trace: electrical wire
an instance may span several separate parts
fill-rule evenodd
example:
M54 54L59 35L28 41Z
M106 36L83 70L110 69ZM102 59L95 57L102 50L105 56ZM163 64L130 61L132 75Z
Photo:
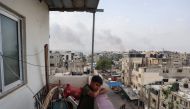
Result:
M2 55L0 51L0 56L2 56L2 58L9 58L15 60L21 61L27 64L34 66L41 67L46 67L44 66L32 64L28 62L21 60L8 56ZM20 77L11 67L6 61L7 60L2 61L4 62L10 72L11 73L18 78L20 78ZM27 85L29 84L25 84L26 88L33 94L33 97L35 95L34 91ZM40 105L42 108L43 109L45 109L41 102L40 101L37 97L35 97L37 101ZM63 102L64 101L67 108L69 107L69 105L66 99L67 98L63 98Z
M5 60L4 62L6 65L9 71L18 78L20 78L20 77L11 67ZM27 85L29 84L25 84L26 88L31 92L33 96L35 95L34 91L30 88L31 87ZM42 108L42 109L46 109L44 107L38 98L35 97L37 101L40 105Z
M37 65L23 60L20 60L16 58L8 56L2 55L2 53L0 53L0 56L4 57L2 58L7 58L15 60L20 61L29 65L39 67L45 67L47 66Z
M14 57L3 55L2 54L0 51L0 56L4 57L2 58L7 58L15 60L20 61L29 65L37 67L49 67L47 66L39 65L35 64L22 60L18 59ZM59 66L53 66L56 67L61 67Z
M24 55L25 56L35 56L40 54L44 52L44 49L43 49L38 52L37 53Z

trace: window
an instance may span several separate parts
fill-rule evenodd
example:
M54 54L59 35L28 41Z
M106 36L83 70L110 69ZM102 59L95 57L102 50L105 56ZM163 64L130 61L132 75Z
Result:
M23 84L24 80L23 69L23 62L19 60L23 60L22 52L24 52L21 50L22 46L22 24L23 19L20 17L16 15L11 12L0 6L0 95L7 92L8 91L10 91L22 84Z
M162 105L165 109L166 108L166 104L163 103Z
M54 64L50 63L50 67L54 67Z
M174 98L175 102L177 98L176 97L175 95Z
M151 102L156 103L156 100L154 99L151 100L153 101Z
M180 99L180 104L182 104L182 99Z
M181 69L177 69L177 72L181 73L183 70Z
M138 78L141 78L141 74L137 75L140 77Z
M55 57L54 56L50 56L51 59Z
M169 70L167 68L166 73L169 73Z
M144 68L144 72L146 72L146 68Z
M185 106L188 107L188 102L185 102Z
M168 79L163 79L163 82L168 82Z

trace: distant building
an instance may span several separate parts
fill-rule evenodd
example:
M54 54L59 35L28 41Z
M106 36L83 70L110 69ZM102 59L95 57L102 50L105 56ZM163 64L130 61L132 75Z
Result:
M122 61L121 63L121 67L124 77L124 84L127 85L131 85L132 71L134 70L138 70L139 67L141 67L145 66L145 62L144 59L145 55L135 51L131 51L133 52L125 53L124 57L120 60Z
M178 68L174 67L165 67L161 69L160 74L161 75L165 78L174 78L178 79L185 78L190 78L190 67L176 67Z
M61 61L60 58L60 53L58 52L54 52L50 51L50 58L49 56L50 60L50 67L57 67L61 65L60 62Z
M131 80L131 74L133 70L138 70L138 68L143 67L151 68L152 69L154 68L159 69L160 75L164 77L165 78L180 78L189 77L190 68L188 68L188 66L190 55L186 53L182 54L182 53L166 51L157 52L155 51L150 51L142 52L133 50L126 53L125 53L123 58L121 59L122 63L121 68L122 66L122 70L124 73L124 80L127 85L129 85Z
M142 89L140 95L141 95L141 99L144 103L144 108L147 109L160 109L160 89L161 85L159 84L155 84L151 85L151 84L149 85L145 85Z
M159 75L159 70L161 69L151 68L142 67L138 69L138 72L137 70L133 70L132 72L131 79L131 83L132 81L131 87L132 87L138 90L139 91L141 90L143 86L157 81L162 81L163 79L163 77Z
M85 62L85 58L83 54L84 53L79 52L63 51L50 51L50 72L52 73L56 73L71 72L78 72L83 73Z
M190 66L190 54L188 53L182 53L181 52L180 57L182 61L183 66Z

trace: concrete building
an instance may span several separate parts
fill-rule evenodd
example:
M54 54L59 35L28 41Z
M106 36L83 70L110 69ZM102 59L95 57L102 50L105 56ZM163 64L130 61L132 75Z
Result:
M152 51L146 51L148 52L143 52L143 54L145 54L146 61L146 65L149 66L158 66L160 63L160 59L161 59L163 55L161 54L158 53L160 52Z
M34 100L33 98L34 94L38 92L45 84L45 67L44 69L45 64L44 51L44 45L49 43L49 10L47 4L38 0L0 0L0 20L1 24L0 26L1 30L0 35L0 52L1 50L0 63L1 68L0 75L0 109L34 109ZM21 59L23 61L17 61Z
M61 54L59 52L55 51L56 52L50 51L50 58L49 56L50 60L50 67L61 67L61 57L60 59Z
M176 83L180 85L176 85L176 87L173 86L175 85L165 85L161 87L161 91L160 92L161 96L160 101L160 109L190 109L190 86L189 88L190 84L189 79L183 79L180 81Z
M161 85L157 84L158 85L152 84L148 84L150 85L145 85L142 89L140 95L141 99L144 103L144 108L147 109L159 109L160 105L160 89Z
M83 53L79 52L63 51L50 51L50 71L52 74L57 73L72 72L80 72L82 75L84 67L85 63L85 59Z
M180 57L182 61L183 66L190 66L190 54L188 53L182 53L181 52Z
M176 52L175 53L171 53L170 56L171 66L176 67L182 67L182 59L180 57L180 53Z
M161 69L151 68L142 67L137 71L138 70L133 70L132 72L131 81L132 83L132 87L138 90L139 91L141 90L143 86L148 84L153 83L157 81L162 81L163 79L163 77L159 75L159 70Z
M160 75L164 77L165 78L174 78L179 79L186 78L190 78L190 67L179 67L175 68L177 67L171 67L173 68L169 67L170 68L164 67L166 68L162 68L161 72L160 70Z
M124 77L124 84L127 85L131 85L132 71L134 70L138 70L139 67L143 67L145 62L144 59L145 55L135 51L127 53L125 53L124 57L120 60L122 61L121 64L121 69L124 74L123 73Z

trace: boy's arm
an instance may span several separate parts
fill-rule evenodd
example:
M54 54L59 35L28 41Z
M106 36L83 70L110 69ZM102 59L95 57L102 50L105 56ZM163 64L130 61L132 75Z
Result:
M101 88L99 92L99 94L104 94L108 92L109 90L105 88Z
M94 92L93 91L89 91L88 95L92 97L95 97L99 95L100 91L99 89L98 91Z
M101 94L104 94L108 92L109 90L105 88L100 88L99 90L95 92L91 91L89 91L88 95L92 97L95 97Z

